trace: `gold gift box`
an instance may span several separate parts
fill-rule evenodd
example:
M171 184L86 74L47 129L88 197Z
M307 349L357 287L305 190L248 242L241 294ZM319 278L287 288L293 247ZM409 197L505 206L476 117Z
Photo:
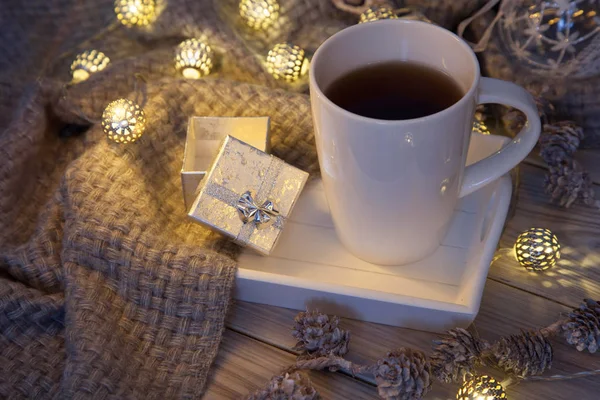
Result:
M189 217L202 224L233 239L238 244L251 248L264 255L269 255L274 248L289 216L308 178L308 173L287 164L281 160L258 149L240 140L228 135L224 140L216 158L207 175L201 182L199 192L188 213Z
M181 176L184 201L187 213L193 203L199 185L209 169L215 157L224 138L229 134L265 152L270 152L270 117L191 117L188 123L187 132Z

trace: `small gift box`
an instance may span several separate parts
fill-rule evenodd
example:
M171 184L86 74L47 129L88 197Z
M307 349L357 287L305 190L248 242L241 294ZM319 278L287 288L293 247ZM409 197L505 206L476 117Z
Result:
M199 192L188 214L191 218L214 230L232 238L238 244L251 248L264 255L270 254L277 242L288 218L308 177L307 173L287 164L279 159L228 135L224 140L216 158L206 177L202 181Z
M270 145L270 131L269 127L270 117L190 117L188 124L183 163L181 171L182 186L186 212L190 209L195 197L198 186L208 171L223 140L229 134L261 150L268 152Z

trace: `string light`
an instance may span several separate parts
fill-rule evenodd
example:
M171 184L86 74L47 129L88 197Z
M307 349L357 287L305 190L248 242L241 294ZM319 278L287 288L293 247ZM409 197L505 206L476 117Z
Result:
M560 256L560 246L557 237L549 229L537 228L532 228L518 235L515 245L517 259L522 266L531 271L543 271L555 265Z
M486 376L478 376L468 380L466 380L456 395L457 400L498 400L507 399L506 392L500 383L492 377Z
M239 4L239 9L240 15L249 27L258 30L263 30L273 25L279 16L279 5L277 0L241 0Z
M110 103L105 109L102 115L102 126L104 131L108 138L118 143L131 143L135 141L144 134L145 126L145 116L143 111L139 105L128 99L119 99Z
M491 133L485 122L477 120L473 122L473 126L472 128L473 132L476 132L480 134L486 135L490 135Z
M178 45L175 60L175 65L177 70L180 71L185 78L194 79L198 79L209 74L213 65L212 58L212 48L199 40L194 38L186 40Z
M115 0L114 7L117 18L122 24L128 27L139 26L146 26L153 22L156 17L156 5L155 0Z
M394 11L388 7L382 6L373 6L364 11L360 16L359 23L362 23L374 21L388 19L396 19L398 18Z
M77 55L75 59L71 65L72 81L76 83L83 81L89 78L90 75L101 70L105 69L110 62L110 59L102 52L95 50L88 50Z
M476 132L480 134L487 135L491 134L491 132L487 126L485 122L485 118L484 113L483 111L476 111L474 117L473 127L472 128L473 132Z
M281 79L289 82L293 82L305 75L308 70L309 62L305 55L305 51L298 46L285 43L281 43L274 46L269 52L267 57L266 66L268 71L274 78L279 80Z

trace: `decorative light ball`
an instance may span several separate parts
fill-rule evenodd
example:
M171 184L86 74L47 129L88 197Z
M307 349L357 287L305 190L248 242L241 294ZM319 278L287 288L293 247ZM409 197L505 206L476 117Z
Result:
M529 270L536 271L543 271L555 265L560 256L560 246L557 237L549 229L539 228L531 228L518 236L515 245L516 255L520 264Z
M269 52L267 56L266 65L268 71L276 80L284 80L288 82L293 82L305 75L308 70L309 62L304 50L298 46L286 43L281 43L274 46Z
M374 21L388 19L397 19L398 17L393 10L387 7L383 6L373 6L364 11L360 16L359 23L362 23Z
M275 0L241 0L239 4L239 11L241 16L249 27L258 30L263 30L273 25L279 16L279 3Z
M482 112L477 111L475 114L474 119L472 130L474 132L485 135L490 135L491 133L485 122L485 118Z
M95 50L88 50L77 55L71 66L72 79L74 83L77 83L88 79L90 75L106 68L110 61L110 59L102 52Z
M494 400L507 399L506 392L500 383L492 377L486 376L477 376L470 380L466 380L457 393L457 400Z
M115 0L114 6L116 15L119 21L124 25L129 27L138 26L146 26L153 22L156 17L156 4L155 0Z
M128 99L119 99L110 103L105 109L102 115L102 123L103 129L108 138L118 143L132 143L142 136L144 132L146 119L143 111L139 105Z
M185 78L194 79L198 79L209 74L213 65L212 58L213 53L211 47L197 39L193 38L184 41L178 45L175 60L175 65L177 70L180 71Z
M489 129L486 124L482 121L475 120L473 123L473 129L472 127L473 132L474 132L485 135L490 135L491 133Z
M588 77L600 73L600 20L597 0L564 0L560 1L520 0L507 3L498 27L500 40L506 52L512 55L524 66L534 73L547 77Z

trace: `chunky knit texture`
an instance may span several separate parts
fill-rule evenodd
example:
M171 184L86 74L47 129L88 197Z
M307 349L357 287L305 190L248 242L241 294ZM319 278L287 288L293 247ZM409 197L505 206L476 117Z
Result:
M242 29L235 0L157 0L159 15L154 24L143 28L127 28L115 23L113 0L6 0L0 8L0 206L0 398L66 398L139 399L196 398L202 395L210 365L216 355L233 286L238 248L186 218L179 177L188 118L192 116L271 116L273 154L314 175L318 170L306 84L290 86L275 80L265 72L261 59L273 43L291 41L311 52L330 35L357 20L356 16L341 11L325 0L281 0L281 22L275 31L257 35ZM147 121L145 134L134 144L121 145L107 141L98 122L107 103L122 97L137 101L144 109ZM202 38L215 50L215 71L205 79L187 82L176 72L172 56L179 41L193 37ZM70 80L69 67L77 52L97 48L111 58L110 66L83 82L65 86ZM436 12L449 21L449 13Z

